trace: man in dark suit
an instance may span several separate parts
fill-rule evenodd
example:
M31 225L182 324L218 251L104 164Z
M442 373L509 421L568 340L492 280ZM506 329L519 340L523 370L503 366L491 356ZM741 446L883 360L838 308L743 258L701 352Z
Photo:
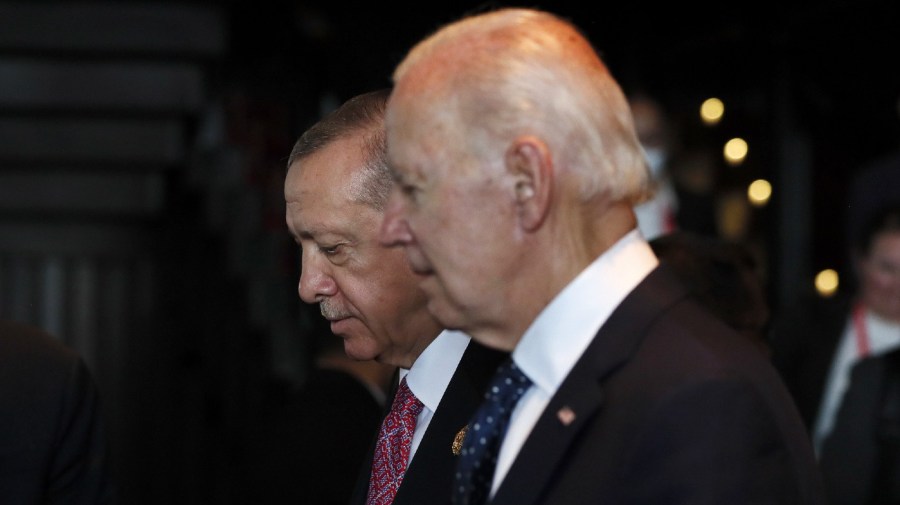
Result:
M637 228L633 207L649 195L648 173L624 95L586 39L571 24L547 13L528 9L502 9L450 24L414 47L396 69L386 120L389 159L397 182L382 223L381 238L384 244L402 245L427 294L429 310L447 327L461 330L489 346L513 351L512 362L501 366L485 401L473 417L458 464L454 503L506 505L608 503L631 504L822 503L821 483L811 448L796 409L774 369L754 346L697 304L669 270L661 266Z
M385 160L384 114L388 89L354 97L302 134L291 153L285 187L287 225L302 250L300 297L308 303L318 303L334 334L342 338L346 354L358 360L376 360L399 368L391 410L385 419L372 453L364 464L363 475L352 503L381 504L449 503L456 453L454 441L479 403L485 387L504 354L476 344L461 332L445 331L427 310L425 294L418 288L418 276L411 271L402 250L387 248L378 243L377 232L393 182ZM340 452L340 439L335 439L335 450Z
M77 354L37 328L8 321L0 321L0 439L0 503L19 504L105 504L113 502L112 489L108 472L105 436L103 431L97 389L85 364Z
M871 505L900 503L900 350L896 349L885 354L863 358L853 366L849 383L834 424L831 435L824 442L820 459L830 505Z

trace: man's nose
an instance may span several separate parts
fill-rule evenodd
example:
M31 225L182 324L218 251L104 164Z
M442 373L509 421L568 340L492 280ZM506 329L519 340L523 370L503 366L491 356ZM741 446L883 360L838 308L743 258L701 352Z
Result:
M298 288L300 297L304 302L311 303L316 303L337 293L337 286L335 280L330 274L329 270L320 266L315 258L309 257L302 260L300 281Z

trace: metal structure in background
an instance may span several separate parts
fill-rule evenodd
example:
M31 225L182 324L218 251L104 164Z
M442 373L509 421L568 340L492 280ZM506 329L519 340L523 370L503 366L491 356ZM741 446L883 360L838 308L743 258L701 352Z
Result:
M222 482L226 434L233 430L222 413L241 397L233 383L215 383L236 354L245 354L222 324L241 330L240 315L222 316L218 310L220 301L201 291L191 291L188 277L210 278L196 266L215 263L202 257L203 227L187 224L198 220L179 208L197 139L197 125L214 97L210 76L227 49L227 19L219 7L165 3L83 2L0 2L0 317L42 326L83 355L100 385L116 478L123 503L197 503L225 493L210 482ZM242 292L239 282L218 297ZM206 317L219 317L219 324L197 320ZM216 348L215 333L222 337L221 347ZM171 308L189 306L181 313Z

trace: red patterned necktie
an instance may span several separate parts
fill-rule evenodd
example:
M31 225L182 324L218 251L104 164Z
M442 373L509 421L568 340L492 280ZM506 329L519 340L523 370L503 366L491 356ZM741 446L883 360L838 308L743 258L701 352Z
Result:
M423 405L410 390L404 377L401 381L397 392L394 398L390 412L384 420L380 430L374 456L366 505L390 505L393 501L404 475L409 457L411 444L417 419Z

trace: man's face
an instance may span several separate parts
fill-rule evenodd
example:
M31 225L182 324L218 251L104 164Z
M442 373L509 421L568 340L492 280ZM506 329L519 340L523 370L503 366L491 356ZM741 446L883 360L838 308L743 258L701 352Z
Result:
M437 333L438 328L427 312L424 294L417 288L418 278L411 271L402 250L385 248L376 239L383 214L373 207L357 200L359 185L365 183L359 171L365 162L363 145L358 134L337 140L291 166L285 183L286 219L289 229L302 250L302 269L299 287L300 298L309 303L319 303L323 316L330 320L332 332L343 338L345 351L352 359L374 360L407 368Z
M414 271L424 276L421 285L429 299L428 310L446 327L467 331L475 336L485 321L497 315L505 301L503 280L511 263L508 251L514 250L514 238L507 225L513 217L508 197L504 195L502 175L487 163L465 155L455 145L456 135L431 126L414 100L399 103L392 97L386 124L389 157L396 182L381 228L381 239L384 244L403 246Z
M881 316L896 322L900 322L900 231L891 231L877 236L873 242L868 256L862 259L861 263L862 283L862 294L864 301L868 307Z

